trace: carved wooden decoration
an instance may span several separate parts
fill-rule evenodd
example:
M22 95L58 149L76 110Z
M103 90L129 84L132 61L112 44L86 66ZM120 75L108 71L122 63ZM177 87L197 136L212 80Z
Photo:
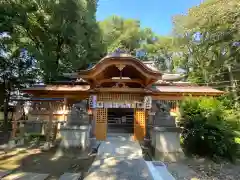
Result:
M117 100L122 101L143 101L143 96L139 94L122 94L118 93L120 94L116 93L102 93L100 94L99 94L97 98L99 102L100 101L119 101Z
M123 70L126 65L120 64L116 65L116 66L121 72Z
M115 86L112 87L121 88L128 88L128 85L127 87L125 83L116 83Z

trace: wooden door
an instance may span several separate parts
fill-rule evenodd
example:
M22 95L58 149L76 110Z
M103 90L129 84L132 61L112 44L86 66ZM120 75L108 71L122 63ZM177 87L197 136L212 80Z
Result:
M136 108L134 114L134 139L140 141L144 140L145 135L146 131L145 126L146 116L145 109L140 109Z
M97 140L106 140L107 132L107 109L105 108L100 108L96 110L97 112L96 117L95 134Z

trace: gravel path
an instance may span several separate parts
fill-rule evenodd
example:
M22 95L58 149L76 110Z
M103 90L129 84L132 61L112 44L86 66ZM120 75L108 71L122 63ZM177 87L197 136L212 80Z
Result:
M234 164L227 162L216 163L212 161L203 158L201 159L189 158L180 162L174 163L166 163L168 168L168 169L171 173L176 179L177 180L193 180L191 179L198 180L240 180L240 161L235 164Z
M199 174L204 177L208 177L209 180L211 179L212 180L240 180L240 161L238 161L234 164L227 162L216 163L212 161L205 159L189 159L185 161L187 165L194 170Z

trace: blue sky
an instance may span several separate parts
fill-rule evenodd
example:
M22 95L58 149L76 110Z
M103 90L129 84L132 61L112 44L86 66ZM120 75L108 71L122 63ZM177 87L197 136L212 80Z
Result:
M161 35L166 35L171 33L172 27L172 17L177 14L181 14L186 13L188 9L194 6L199 5L202 0L99 0L98 8L97 13L97 20L102 20L109 16L113 15L117 15L121 16L125 18L130 18L137 19L141 21L141 27L150 27L155 32Z

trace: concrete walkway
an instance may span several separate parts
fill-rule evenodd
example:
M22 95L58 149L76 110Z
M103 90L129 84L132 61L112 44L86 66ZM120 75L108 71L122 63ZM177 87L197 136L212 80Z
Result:
M111 137L108 137L107 141L102 142L98 150L98 153L96 158L89 171L88 176L83 180L153 180L150 174L147 166L142 156L142 151L140 145L136 142L132 140L130 136L126 135L116 135Z

